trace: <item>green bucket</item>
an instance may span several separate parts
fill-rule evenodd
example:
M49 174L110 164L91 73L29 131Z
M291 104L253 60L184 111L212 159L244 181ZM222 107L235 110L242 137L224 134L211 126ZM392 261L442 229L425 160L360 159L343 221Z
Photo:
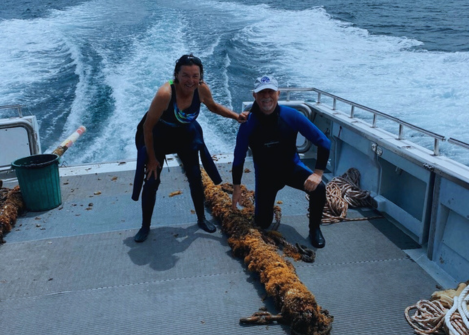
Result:
M59 156L54 154L41 154L25 157L12 162L12 166L15 170L22 195L27 210L32 211L45 211L57 207L62 203L61 194L59 173L58 166Z

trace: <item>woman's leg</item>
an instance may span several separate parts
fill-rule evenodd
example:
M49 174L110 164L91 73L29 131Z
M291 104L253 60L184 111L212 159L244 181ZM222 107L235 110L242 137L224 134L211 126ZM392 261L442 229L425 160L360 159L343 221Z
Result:
M141 242L145 241L149 233L150 229L152 216L156 200L156 193L161 181L160 177L161 175L162 169L163 168L158 169L157 177L155 180L154 176L147 180L145 179L141 198L142 218L142 224L141 228L134 238L135 242ZM157 159L162 167L165 156L164 154L158 154Z
M206 220L205 216L204 199L204 192L202 182L201 172L199 162L198 150L184 150L177 153L183 164L187 178L188 178L191 194L197 217L199 227L206 231L211 233L216 231L216 227L210 222Z

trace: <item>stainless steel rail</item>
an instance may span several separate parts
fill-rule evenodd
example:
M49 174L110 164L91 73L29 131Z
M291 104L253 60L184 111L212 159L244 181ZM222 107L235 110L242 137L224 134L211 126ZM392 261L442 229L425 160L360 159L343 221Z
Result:
M354 118L355 108L369 112L373 114L373 120L371 126L372 128L376 128L377 118L378 116L393 121L399 125L398 136L398 140L404 139L404 128L408 128L431 137L434 141L433 150L433 154L438 157L440 153L439 150L440 141L446 141L446 138L442 135L435 133L414 125L382 112L345 99L324 91L314 88L279 88L280 91L287 94L287 101L291 100L290 99L291 92L313 92L317 93L317 97L316 104L321 105L321 96L326 96L332 98L333 100L332 110L336 110L337 101L343 102L351 107L349 118ZM448 139L448 143L455 144L465 148L469 150L469 144L452 138Z
M454 144L462 147L466 149L469 149L469 144L458 140L453 138L450 138L446 141L448 141L448 143Z

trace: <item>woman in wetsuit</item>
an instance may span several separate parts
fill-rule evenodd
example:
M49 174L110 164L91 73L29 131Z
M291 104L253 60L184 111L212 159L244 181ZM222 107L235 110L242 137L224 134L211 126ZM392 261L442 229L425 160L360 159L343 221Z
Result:
M144 242L149 234L152 215L164 159L166 154L176 153L182 161L189 182L192 198L197 216L197 222L200 228L211 233L216 231L215 225L205 219L204 198L198 154L204 146L200 125L195 121L200 111L200 104L203 103L212 112L241 122L245 122L246 114L238 114L219 104L214 101L209 87L203 80L203 66L200 59L191 54L182 56L176 63L173 80L159 88L151 104L143 125L143 138L137 139L137 147L145 145L147 157L145 170L146 174L142 195L142 227L133 239L137 242Z

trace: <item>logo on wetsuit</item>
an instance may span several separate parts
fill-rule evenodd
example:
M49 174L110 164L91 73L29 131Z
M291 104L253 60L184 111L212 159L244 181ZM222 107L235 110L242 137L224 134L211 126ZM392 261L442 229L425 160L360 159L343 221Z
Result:
M280 143L279 141L272 141L264 143L264 146L268 148L270 148Z

